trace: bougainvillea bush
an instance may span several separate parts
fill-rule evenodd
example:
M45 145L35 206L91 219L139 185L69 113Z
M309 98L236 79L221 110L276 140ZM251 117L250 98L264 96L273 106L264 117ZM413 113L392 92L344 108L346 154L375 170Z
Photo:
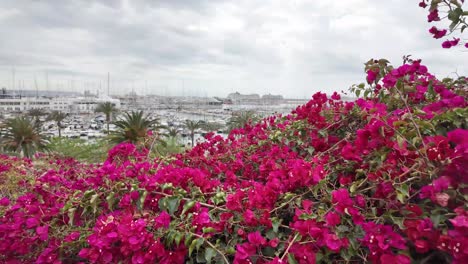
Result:
M418 3L420 7L428 10L427 21L429 23L436 23L438 26L434 25L428 30L434 39L440 39L451 35L452 37L444 40L441 46L446 49L447 49L461 45L468 49L468 42L464 39L461 38L461 34L468 28L468 23L466 20L468 16L468 11L463 10L464 0L422 0ZM460 36L456 36L459 31Z
M352 102L343 102L335 92L331 97L317 92L308 103L298 107L287 116L272 116L256 124L233 130L227 139L209 134L205 141L184 154L150 160L146 149L124 142L110 150L107 160L102 164L83 164L71 159L40 158L30 164L28 172L34 180L20 182L21 196L0 197L0 262L11 263L33 262L40 263L264 263L468 263L468 221L467 200L468 160L467 99L466 80L438 80L418 61L407 60L404 65L394 68L385 60L371 60L366 64L367 84L356 85L351 90L362 97ZM9 162L19 161L2 157L0 176L10 172ZM46 160L49 169L34 169L35 162Z

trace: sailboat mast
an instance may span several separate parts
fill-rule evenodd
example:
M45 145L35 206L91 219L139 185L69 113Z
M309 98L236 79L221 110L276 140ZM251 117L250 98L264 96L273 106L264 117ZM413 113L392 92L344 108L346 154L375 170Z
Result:
M107 95L110 96L110 72L108 72L107 85Z
M15 69L13 66L12 71L12 90L15 90L16 86L15 73Z

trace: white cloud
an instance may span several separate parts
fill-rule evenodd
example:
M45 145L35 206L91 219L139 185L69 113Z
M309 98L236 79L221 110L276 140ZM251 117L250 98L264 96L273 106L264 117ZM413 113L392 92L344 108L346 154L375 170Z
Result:
M17 79L33 86L35 75L42 88L45 84L43 76L47 70L51 83L68 83L75 79L77 89L97 89L110 71L114 90L124 92L133 86L142 93L146 82L157 94L167 91L191 94L225 95L231 91L269 93L280 93L292 97L308 96L317 91L345 90L352 84L364 80L361 64L371 58L387 57L395 64L399 64L403 55L411 54L426 63L432 71L443 77L457 70L459 74L467 74L467 52L440 49L440 42L432 39L427 32L426 13L414 3L403 0L382 1L362 0L330 1L306 0L248 0L198 1L186 0L60 1L0 0L0 30L3 34L0 44L0 86L10 86L12 66L16 68Z

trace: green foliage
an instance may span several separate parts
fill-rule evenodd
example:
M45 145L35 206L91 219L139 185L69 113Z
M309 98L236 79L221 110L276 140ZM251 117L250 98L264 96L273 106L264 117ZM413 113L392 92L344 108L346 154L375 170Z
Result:
M110 102L106 102L100 104L96 107L95 112L105 114L106 118L107 130L107 134L109 134L109 125L113 116L118 112L118 110L116 106Z
M113 123L119 130L111 134L111 141L115 143L120 143L126 141L134 143L142 142L148 135L148 131L152 130L156 131L163 127L160 123L158 119L149 119L149 117L144 115L143 111L134 111L130 112L126 112L121 119Z
M195 132L197 129L201 128L201 122L199 121L187 120L184 122L184 126L190 131L191 143L192 148L194 146L194 142Z
M205 131L212 132L216 132L223 129L224 128L222 124L214 122L208 122L203 124L202 124L201 128L205 130Z
M255 123L261 119L256 115L254 111L241 111L233 114L231 118L227 121L228 131L230 131L236 128L241 128L245 126L246 124L251 123Z
M2 133L0 140L0 144L4 150L18 153L21 156L31 158L37 151L46 150L47 141L41 133L39 125L34 121L27 117L16 117L18 118L7 119L3 125L4 129L4 133Z
M155 150L150 154L156 156L163 157L168 156L179 153L181 153L186 149L179 143L179 139L176 135L176 137L168 137L164 140L165 144L157 144L153 149Z
M77 160L88 163L98 163L103 162L106 158L111 145L106 139L99 139L94 142L81 139L54 138L53 138L52 138L49 146L50 152L59 156L64 157L71 157Z
M53 111L48 115L47 120L50 121L55 121L57 125L59 136L60 138L61 136L62 121L69 115L65 113L60 111Z

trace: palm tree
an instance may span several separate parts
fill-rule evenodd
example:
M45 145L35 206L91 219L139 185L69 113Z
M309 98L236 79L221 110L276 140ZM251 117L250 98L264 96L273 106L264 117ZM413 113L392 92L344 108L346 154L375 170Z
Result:
M30 158L38 151L47 149L47 142L44 138L40 130L40 126L36 122L31 119L27 117L15 117L17 118L8 119L3 125L4 133L1 138L0 145L6 150L17 152L22 157L26 157Z
M255 113L254 111L243 111L233 114L232 117L228 120L227 124L228 128L228 132L236 128L241 128L245 126L245 125L249 123L253 123L258 122L259 118Z
M59 137L61 137L61 135L62 121L69 115L65 113L60 111L53 111L48 115L47 120L51 121L55 121L57 125L58 129Z
M173 127L169 127L165 129L167 130L166 131L163 135L168 138L176 138L180 133L180 132L177 128Z
M200 121L186 120L185 120L184 124L185 126L190 132L192 147L194 146L194 142L195 130L196 130L201 127L201 125Z
M163 127L160 124L159 119L149 119L148 116L144 116L143 111L133 111L124 113L123 118L114 122L115 126L119 129L111 136L111 141L118 143L128 141L132 143L136 143L147 136L149 130L153 129L156 130Z
M107 129L107 134L109 134L109 126L112 116L114 116L118 111L117 107L113 104L109 102L105 102L98 105L95 110L96 113L104 113L106 117Z
M208 122L204 124L203 123L202 127L205 131L212 132L216 132L224 127L223 126L223 125L219 123L213 122Z
M45 116L47 114L45 110L40 108L32 108L28 110L27 115L34 118L35 122L39 123L40 122L39 118L42 116Z

